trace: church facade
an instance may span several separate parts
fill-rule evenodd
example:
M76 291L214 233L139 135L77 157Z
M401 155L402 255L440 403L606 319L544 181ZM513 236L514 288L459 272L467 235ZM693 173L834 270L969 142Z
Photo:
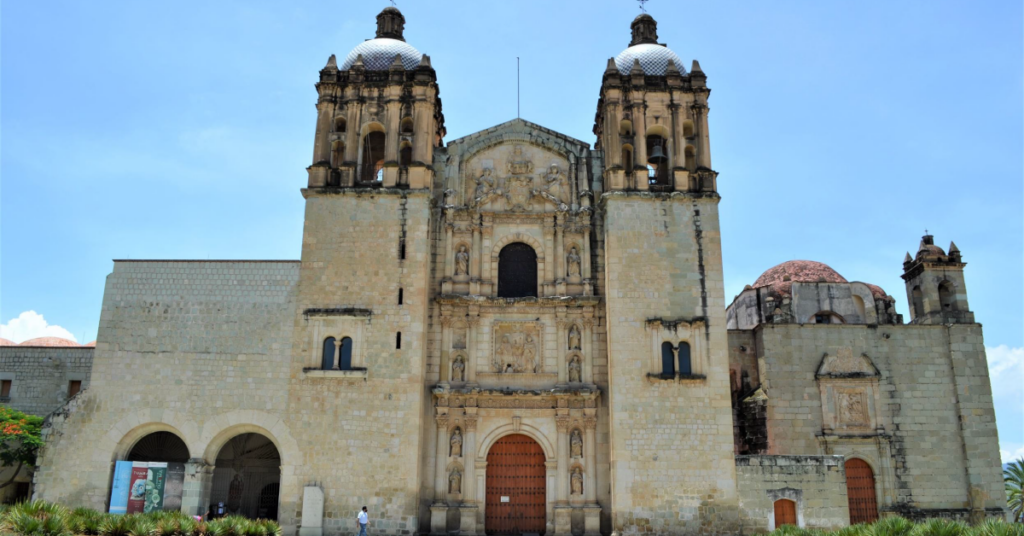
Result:
M631 46L607 63L597 103L594 146L520 119L442 144L445 131L438 81L429 59L403 40L404 16L392 7L377 16L377 34L339 61L333 55L320 72L313 158L309 170L300 261L116 261L106 286L89 386L51 415L35 484L36 497L106 510L115 463L124 461L184 463L182 510L202 515L215 503L242 515L278 518L288 535L354 534L356 510L367 505L374 534L609 534L754 533L781 526L836 527L889 514L970 519L1004 515L1005 499L981 327L969 311L960 250L942 250L929 235L903 265L912 317L907 324L893 309L894 299L875 285L848 281L825 264L796 260L770 269L728 305L724 293L717 183L711 160L706 77L696 60L689 67L658 40L655 20L645 13L633 21Z

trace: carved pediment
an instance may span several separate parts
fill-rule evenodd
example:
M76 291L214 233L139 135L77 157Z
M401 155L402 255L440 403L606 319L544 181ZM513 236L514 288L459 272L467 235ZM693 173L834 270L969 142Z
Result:
M553 210L567 211L571 202L572 189L566 173L567 163L563 157L535 146L512 143L498 145L484 150L475 155L466 165L471 180L467 180L465 196L470 206L493 211L522 212L541 212Z
M851 348L841 348L834 353L826 353L823 357L816 374L816 378L844 378L875 377L879 375L879 371L867 355L854 356Z

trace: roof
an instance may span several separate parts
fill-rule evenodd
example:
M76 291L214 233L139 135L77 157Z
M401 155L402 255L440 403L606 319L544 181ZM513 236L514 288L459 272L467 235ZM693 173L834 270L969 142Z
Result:
M22 342L17 346L28 347L81 347L82 345L74 341L58 337L38 337Z
M4 338L0 338L0 346L16 346L17 344L10 340Z
M846 279L826 264L814 261L802 260L792 260L777 265L764 272L753 284L754 288L770 286L778 286L795 282L816 282L849 283Z

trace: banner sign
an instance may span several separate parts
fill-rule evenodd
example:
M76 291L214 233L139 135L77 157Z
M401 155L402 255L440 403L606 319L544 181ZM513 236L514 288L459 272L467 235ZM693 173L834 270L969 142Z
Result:
M126 513L130 514L143 512L145 507L148 472L149 462L132 462L132 469L127 507Z
M115 468L110 499L109 513L118 514L125 514L127 510L129 491L131 481L132 469L132 462L126 461L116 461Z
M148 513L162 510L168 462L150 462L147 475L144 508L144 512Z
M163 497L163 510L176 511L181 510L185 472L185 463L167 463L167 472Z

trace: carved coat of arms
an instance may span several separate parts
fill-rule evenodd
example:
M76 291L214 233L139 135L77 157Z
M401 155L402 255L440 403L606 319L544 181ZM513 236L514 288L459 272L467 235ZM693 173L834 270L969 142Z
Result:
M492 364L495 372L502 373L540 373L542 367L540 327L535 323L520 322L499 324L495 326L494 334L495 340L494 354Z

